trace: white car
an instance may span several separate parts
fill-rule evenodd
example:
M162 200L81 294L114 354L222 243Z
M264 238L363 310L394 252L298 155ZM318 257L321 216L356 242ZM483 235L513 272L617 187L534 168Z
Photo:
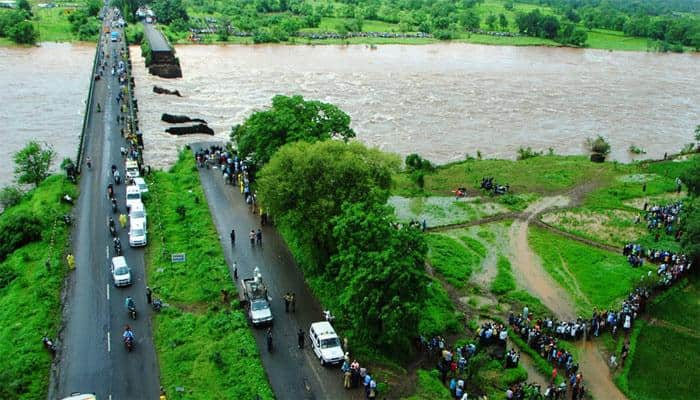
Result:
M126 189L126 206L127 210L130 210L131 206L136 203L142 203L141 197L141 193L138 186L133 185L129 185Z
M148 229L147 228L147 215L144 204L141 202L136 202L138 203L133 203L129 211L129 221L130 225L138 224L142 224L144 228Z
M139 168L137 162L132 160L127 160L125 164L126 176L128 178L135 178L140 176Z
M130 223L130 228L128 233L130 246L135 247L146 246L147 242L147 232L144 225L140 222L136 222L132 220Z
M148 193L148 186L143 178L139 177L135 177L134 179L133 177L133 184L137 186L140 190L141 194Z
M125 257L121 256L113 257L111 261L111 271L113 279L114 284L116 287L123 286L127 286L132 283L130 269L127 264Z
M344 358L344 354L339 337L338 337L330 323L324 321L320 322L312 323L309 332L310 339L313 350L317 357L319 358L321 365L336 364L343 362Z

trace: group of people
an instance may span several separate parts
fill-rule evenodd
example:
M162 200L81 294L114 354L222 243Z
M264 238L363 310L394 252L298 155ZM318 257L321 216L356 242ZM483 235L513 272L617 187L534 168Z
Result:
M343 385L345 389L356 389L362 384L367 399L376 399L378 396L377 382L372 376L367 368L360 366L359 362L355 359L350 363L349 353L345 353L344 361L341 367L341 371L343 375Z
M509 184L504 185L500 185L494 181L494 177L483 177L480 184L480 188L487 191L491 191L495 194L499 195L500 194L504 194L509 192Z
M641 245L630 243L623 247L623 254L634 268L643 265L643 258L645 257L650 261L658 264L657 274L660 278L660 284L664 286L668 286L680 278L686 272L690 270L692 261L684 254L679 254L667 250L653 249L644 249Z
M644 206L644 218L647 223L647 229L651 232L663 229L666 234L673 234L674 224L678 222L678 216L682 210L682 201L677 201L666 205L653 205L649 206L645 201ZM675 234L676 239L680 239L681 231L677 229Z

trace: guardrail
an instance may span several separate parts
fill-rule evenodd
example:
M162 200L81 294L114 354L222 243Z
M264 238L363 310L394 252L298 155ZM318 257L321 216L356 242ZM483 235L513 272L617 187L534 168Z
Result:
M90 121L92 110L93 93L95 82L95 77L99 60L100 51L101 47L103 32L102 26L101 26L97 41L96 50L93 62L93 67L91 71L90 82L83 121L78 150L76 158L76 169L79 174L82 168L82 159L84 155L85 137L87 131L87 127ZM104 16L105 12L106 8L102 10Z

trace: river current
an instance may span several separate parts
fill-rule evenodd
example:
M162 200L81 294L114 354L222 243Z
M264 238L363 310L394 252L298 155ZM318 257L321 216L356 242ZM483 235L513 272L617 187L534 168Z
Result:
M205 119L216 132L215 139L226 139L233 124L240 123L255 110L267 107L275 94L300 94L307 98L334 103L350 115L359 141L403 155L415 152L439 164L462 159L479 151L486 157L514 158L520 145L542 151L552 147L559 154L584 154L586 138L601 134L610 139L613 159L628 161L633 157L627 150L632 143L648 152L644 157L660 157L692 141L694 126L700 123L700 56L696 54L665 54L536 47L486 46L454 43L415 46L381 45L374 49L364 46L286 46L276 45L242 46L177 46L184 77L173 81L148 75L137 47L131 47L141 127L146 144L146 162L156 167L168 167L175 159L176 149L191 141L213 139L202 135L175 137L163 132L169 126L159 120L163 112ZM0 48L0 116L6 125L2 134L0 186L11 182L12 154L33 138L53 144L58 152L56 166L64 156L75 157L94 47L90 45L46 44L33 48ZM181 92L183 97L153 94L153 84Z

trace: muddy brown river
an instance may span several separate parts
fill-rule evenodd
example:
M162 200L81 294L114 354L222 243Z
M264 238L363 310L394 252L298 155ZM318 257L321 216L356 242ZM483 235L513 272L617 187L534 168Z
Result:
M0 119L3 125L0 131L1 144L0 149L0 187L12 183L14 165L11 156L32 139L53 145L57 153L54 169L57 169L64 157L75 159L83 120L84 106L90 81L90 74L95 48L93 44L42 43L40 46L27 48L12 48L0 47Z
M184 79L168 80L147 75L138 48L132 48L142 127L148 146L146 154L149 164L168 165L174 158L174 148L196 138L175 138L164 133L165 123L160 122L160 113L183 114L207 120L218 138L227 138L231 125L243 121L253 110L265 107L275 94L296 94L337 104L350 115L359 140L382 149L406 155L415 152L439 163L463 159L466 153L474 155L478 149L486 156L514 158L519 145L539 149L553 148L559 154L579 154L585 152L584 142L587 137L600 134L610 139L615 160L629 161L631 157L627 150L632 143L645 149L648 157L662 157L665 152L675 152L692 140L694 126L700 122L700 56L691 54L664 54L530 47L508 47L461 44L436 44L421 46L384 45L372 50L365 46L177 46ZM181 91L183 98L152 93L153 84Z
M167 81L147 74L138 48L132 48L141 124L147 145L146 160L154 166L168 166L174 159L175 149L193 140L212 139L208 136L173 137L163 132L167 125L159 121L161 113L182 114L207 120L219 139L227 138L231 125L242 122L254 110L266 107L275 94L301 94L308 98L334 103L350 114L359 141L404 155L416 152L438 163L461 159L480 150L484 156L514 158L519 146L530 146L538 150L553 148L558 154L583 154L585 138L601 133L610 139L615 160L630 161L629 144L646 149L649 157L660 157L665 152L674 152L692 140L694 126L700 122L700 56L696 54L664 54L529 47L508 47L459 44L439 44L419 46L380 45L376 50L363 46L177 46L185 78ZM32 48L0 48L0 117L5 125L0 150L0 186L11 182L11 155L32 138L53 144L59 154L57 165L64 156L75 156L94 49L94 45L46 44ZM153 84L181 91L183 98L152 93Z

